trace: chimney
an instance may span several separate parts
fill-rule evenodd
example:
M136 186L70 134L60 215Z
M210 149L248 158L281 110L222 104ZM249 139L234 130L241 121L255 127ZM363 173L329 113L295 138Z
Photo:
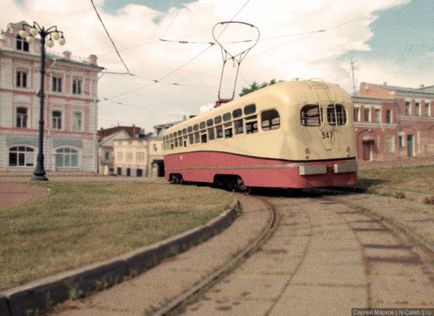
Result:
M71 52L69 51L65 51L61 54L63 54L63 58L68 61L72 60L71 59Z
M97 59L98 59L96 55L92 54L91 56L90 54L87 60L90 64L95 65L97 65Z
M419 88L421 89L425 87L425 85L424 84L420 84Z

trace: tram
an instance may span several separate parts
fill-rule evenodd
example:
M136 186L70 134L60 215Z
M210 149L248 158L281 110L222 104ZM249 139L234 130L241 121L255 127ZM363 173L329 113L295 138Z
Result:
M163 143L165 162L165 178L172 183L192 182L221 185L242 190L252 187L279 188L306 188L355 185L357 178L356 146L353 124L353 107L350 95L337 85L319 80L297 80L280 82L254 92L173 126L164 132Z

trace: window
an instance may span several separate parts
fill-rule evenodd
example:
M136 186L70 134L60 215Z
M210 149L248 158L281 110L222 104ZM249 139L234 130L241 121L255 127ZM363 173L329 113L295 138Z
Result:
M244 108L244 113L245 115L254 114L256 111L256 105L254 104L249 104L251 105L246 105Z
M223 121L226 122L231 120L231 113L228 112L228 113L223 114Z
M201 143L206 143L207 141L207 134L205 133L203 134L201 134Z
M214 122L213 124L213 119L208 119L206 123L207 125L207 127L213 126Z
M386 123L390 124L393 123L392 112L392 110L386 110Z
M379 123L380 121L381 123L381 109L375 109L375 122Z
M188 130L188 133L190 133L194 130L193 129L190 125L187 130Z
M357 107L355 107L354 110L354 120L355 122L359 121L360 109Z
M193 127L194 132L195 131L198 131L199 129L199 125L197 124L196 123Z
M194 133L194 141L195 143L199 143L200 141L200 139L199 132L195 132L197 133Z
M26 40L22 38L18 35L17 34L16 41L16 49L20 51L27 52L29 52L29 44Z
M248 117L244 120L246 120L246 134L257 133L258 131L257 117L255 114L254 116Z
M62 92L62 78L60 77L54 77L53 75L52 82L52 91L55 92Z
M431 116L431 107L429 103L425 103L425 115L427 116Z
M29 147L21 146L17 146L19 147L14 147L10 148L9 153L9 166L14 167L30 167L34 165L34 149Z
M279 113L275 110L270 110L266 111L261 112L261 124L262 130L266 131L269 130L278 129L280 126L280 118Z
M104 152L104 156L105 160L106 160L110 161L111 159L111 153L109 151L105 151L107 152Z
M420 104L421 103L417 102L415 104L415 115L419 116L421 115L420 112Z
M301 118L301 122L302 126L318 126L320 125L320 121L319 106L317 105L305 105L301 110L300 114Z
M226 123L225 126L224 134L225 138L231 138L233 136L232 125L231 123Z
M74 79L72 83L72 93L76 95L81 95L82 93L82 80L78 79ZM61 92L60 90L59 92Z
M64 147L66 148L61 148L57 150L55 155L56 165L57 168L77 168L79 167L79 163L78 150L72 148Z
M234 122L234 126L235 134L242 134L244 132L243 127L244 127L243 124L243 119L238 119L240 120L235 120Z
M371 120L371 109L367 107L366 106L364 110L365 120L366 122L370 122Z
M28 117L27 113L28 109L24 107L17 107L16 112L16 127L19 128L27 128L27 123Z
M21 88L27 88L27 72L23 71L17 71L16 74L16 87Z
M327 107L327 118L329 125L345 125L346 123L346 114L345 110L343 106L339 104L332 104Z
M200 129L204 129L206 125L206 123L205 122L201 122L200 125Z
M214 140L215 138L215 133L214 128L209 128L208 131L208 136L209 140Z
M72 130L73 129L75 131L81 131L82 129L82 113L80 112L73 112Z
M403 136L401 135L399 135L398 139L399 149L402 149L403 147Z
M409 101L406 101L405 104L405 115L411 115L411 106Z
M143 162L145 159L145 153L143 152L136 152L136 161L141 162Z
M386 151L387 153L391 153L395 152L394 146L394 142L395 138L394 136L386 136Z
M221 123L222 121L222 120L221 116L218 116L214 118L214 122L216 125Z
M233 118L238 118L242 116L242 110L240 109L235 109L232 113Z
M62 129L62 113L59 111L53 111L52 114L52 128L56 130L58 130Z
M220 125L216 127L217 138L222 138L223 136L223 127Z

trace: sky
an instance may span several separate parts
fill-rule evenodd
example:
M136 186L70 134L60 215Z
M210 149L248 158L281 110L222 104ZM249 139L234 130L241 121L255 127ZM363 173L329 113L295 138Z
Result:
M185 116L193 115L210 108L217 98L223 61L221 50L212 35L213 27L216 38L230 54L234 55L251 47L241 64L235 91L236 98L240 90L254 81L305 79L317 78L340 84L348 93L353 94L352 68L354 70L356 90L361 82L384 83L416 88L421 84L434 85L434 0L308 0L304 1L268 0L94 0L95 5L124 62L120 60L94 10L90 0L0 0L0 29L6 29L8 23L24 20L30 23L34 21L46 26L57 25L64 33L66 40L65 47L55 46L49 52L60 55L65 50L72 51L72 58L81 59L93 54L98 55L98 64L105 68L99 80L98 126L107 128L119 125L137 125L151 132L154 125L180 120ZM226 98L232 95L236 65L230 59L226 64L220 96ZM236 21L248 23L217 24L223 21ZM254 45L258 34L259 29L259 41Z

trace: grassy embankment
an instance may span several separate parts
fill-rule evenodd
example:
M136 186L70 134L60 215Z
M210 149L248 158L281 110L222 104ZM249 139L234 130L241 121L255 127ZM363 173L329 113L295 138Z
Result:
M204 223L228 207L233 197L227 192L204 187L141 183L137 182L48 182L41 185L52 191L48 198L30 203L20 207L0 210L0 290L19 285L55 273L75 268L116 256L142 246L151 244Z
M428 165L424 166L397 167L387 168L365 169L359 170L359 185L368 189L381 190L385 190L397 193L420 193L434 196L434 165Z

